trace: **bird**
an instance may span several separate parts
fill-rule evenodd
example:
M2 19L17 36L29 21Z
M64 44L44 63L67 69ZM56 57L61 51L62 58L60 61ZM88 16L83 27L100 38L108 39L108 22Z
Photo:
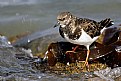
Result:
M75 50L78 46L78 45L82 45L86 47L87 51L86 59L84 65L84 66L88 66L88 60L90 52L90 45L97 40L104 30L113 25L114 24L112 20L109 18L105 18L107 19L102 20L99 22L96 21L88 18L82 18L74 16L71 12L65 11L67 12L62 12L58 14L57 18L57 22L54 26L54 28L57 27L59 27L59 31L60 35L64 38L69 42L73 44L77 44L77 47L75 47L74 52Z

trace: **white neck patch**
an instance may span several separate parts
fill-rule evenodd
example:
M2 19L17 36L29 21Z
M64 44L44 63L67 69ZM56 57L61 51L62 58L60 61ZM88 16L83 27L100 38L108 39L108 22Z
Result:
M63 28L67 25L61 25L62 29Z

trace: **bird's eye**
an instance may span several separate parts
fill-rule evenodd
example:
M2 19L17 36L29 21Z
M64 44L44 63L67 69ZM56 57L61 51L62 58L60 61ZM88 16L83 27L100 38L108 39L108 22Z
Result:
M61 19L64 21L65 19L66 18Z
M66 19L64 18L60 19L57 20L61 21L64 21Z

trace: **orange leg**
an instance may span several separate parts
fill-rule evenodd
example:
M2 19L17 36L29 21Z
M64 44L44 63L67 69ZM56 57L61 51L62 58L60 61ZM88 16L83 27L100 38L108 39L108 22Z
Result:
M89 51L88 49L86 58L85 62L84 67L87 66L88 66L88 60L90 52L90 49Z
M68 53L74 53L79 46L78 45L71 51L66 51L66 55Z
M76 50L79 46L78 45L71 51L76 51Z

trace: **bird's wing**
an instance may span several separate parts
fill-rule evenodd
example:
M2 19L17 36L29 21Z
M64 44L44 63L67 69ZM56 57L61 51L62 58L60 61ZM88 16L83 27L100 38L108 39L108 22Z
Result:
M86 33L92 37L92 38L96 36L99 36L100 34L101 29L102 29L98 23L97 21L96 23L96 21L84 18L85 19L80 19L78 23L80 25L78 27L82 29L86 32L88 32Z

